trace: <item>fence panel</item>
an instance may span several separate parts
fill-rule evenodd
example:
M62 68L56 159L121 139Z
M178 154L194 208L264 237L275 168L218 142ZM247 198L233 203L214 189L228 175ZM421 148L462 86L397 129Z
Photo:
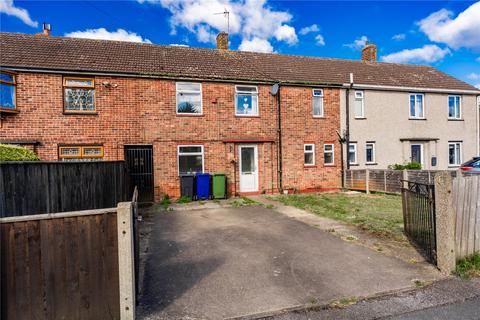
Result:
M0 163L0 217L84 210L115 207L118 202L127 201L129 189L126 167L124 161L102 161L100 162L8 162Z
M366 170L347 170L346 173L346 187L353 190L365 190L366 186Z
M64 214L9 218L1 222L1 319L119 319L120 315L117 222L116 209L102 209L75 215Z
M455 228L455 234L456 256L458 260L476 252L480 252L480 175L458 175L453 181L453 204L455 212L456 221Z

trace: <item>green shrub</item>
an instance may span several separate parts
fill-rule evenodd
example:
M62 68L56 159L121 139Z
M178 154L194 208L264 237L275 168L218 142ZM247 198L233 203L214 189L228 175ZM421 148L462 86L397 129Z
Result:
M36 161L40 160L37 155L33 152L23 147L11 145L0 144L0 161Z
M480 276L480 253L476 253L461 260L457 262L457 264L455 272L456 275L462 278L467 279L471 277Z
M180 196L182 197L178 198L176 202L180 204L183 203L189 203L193 201L187 196Z
M389 165L388 167L389 169L398 170L421 170L422 168L421 164L416 162L411 162L409 163L401 164L397 164Z

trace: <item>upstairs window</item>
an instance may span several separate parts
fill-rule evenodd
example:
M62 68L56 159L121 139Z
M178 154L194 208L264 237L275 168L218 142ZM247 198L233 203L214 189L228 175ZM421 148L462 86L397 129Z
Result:
M323 112L324 114L323 107L323 90L321 89L314 89L312 90L313 98L313 116L316 117L323 117Z
M16 78L14 74L4 71L0 71L0 110L3 110L7 111L16 109Z
M179 174L196 173L198 172L201 173L204 171L204 151L202 145L183 145L178 147L178 168Z
M355 118L364 118L364 92L362 91L355 91Z
M234 87L236 91L235 98L235 114L238 116L258 116L258 90L256 86L247 86L239 85Z
M327 165L333 165L334 163L334 144L324 144L324 164Z
M308 166L315 165L315 145L313 144L305 144L304 147L304 165Z
M461 97L459 96L449 96L448 99L448 118L451 119L461 119Z
M95 146L91 145L83 146L72 145L70 146L63 146L59 147L59 159L63 161L97 161L102 159L104 155L104 150L103 146Z
M424 95L422 94L410 94L410 118L419 119L423 119L424 117Z
M94 91L94 78L81 78L65 77L63 81L64 91L64 112L67 113L90 113L95 112Z
M176 98L177 96L176 105L176 110L177 114L196 115L202 115L203 111L202 104L202 87L200 83L176 82Z

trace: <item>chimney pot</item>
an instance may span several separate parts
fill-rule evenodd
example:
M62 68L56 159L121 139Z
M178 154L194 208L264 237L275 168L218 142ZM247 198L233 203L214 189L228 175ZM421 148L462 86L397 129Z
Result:
M217 45L217 49L228 50L229 44L229 36L227 32L223 32L223 31L217 35L216 40Z
M43 23L43 35L48 36L50 36L51 29L51 25L48 23Z
M363 48L362 50L361 59L363 61L376 62L377 60L377 47L375 44L367 42Z

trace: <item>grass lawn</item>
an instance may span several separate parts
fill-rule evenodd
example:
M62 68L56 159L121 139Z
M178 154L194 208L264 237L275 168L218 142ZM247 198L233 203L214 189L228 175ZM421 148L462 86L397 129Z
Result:
M361 193L357 194L331 193L322 193L320 194L308 194L288 195L272 196L271 199L276 200L284 204L307 210L317 215L338 220L356 225L366 230L380 235L393 236L397 239L404 239L403 232L403 221L401 197L397 195L373 194L369 195Z

